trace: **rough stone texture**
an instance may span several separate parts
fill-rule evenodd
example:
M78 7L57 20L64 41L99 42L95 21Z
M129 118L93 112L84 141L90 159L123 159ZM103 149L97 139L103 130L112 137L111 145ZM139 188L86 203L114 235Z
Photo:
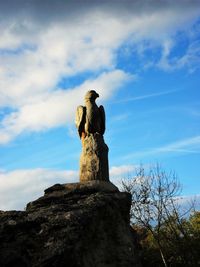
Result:
M97 180L102 181L109 181L108 154L108 148L104 141L103 135L105 131L105 111L102 105L98 107L95 101L99 94L93 90L91 90L86 93L85 98L85 106L78 106L77 108L75 122L80 137L82 142L82 152L80 162L80 182L87 181Z
M45 191L45 195L37 200L32 202L27 205L26 211L14 211L0 212L0 266L4 267L95 267L139 267L134 245L129 226L129 213L131 200L131 196L127 193L121 193L114 185L103 182L90 182L90 183L55 185Z
M108 148L104 141L103 136L98 133L94 133L96 134L90 134L85 137L82 142L82 152L80 160L80 181L83 182L83 181L100 180L109 181L108 157Z

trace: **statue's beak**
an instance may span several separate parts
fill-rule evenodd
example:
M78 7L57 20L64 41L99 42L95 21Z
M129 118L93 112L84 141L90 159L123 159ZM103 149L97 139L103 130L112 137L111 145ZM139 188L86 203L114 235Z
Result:
M100 96L98 95L100 94L96 93L96 98Z

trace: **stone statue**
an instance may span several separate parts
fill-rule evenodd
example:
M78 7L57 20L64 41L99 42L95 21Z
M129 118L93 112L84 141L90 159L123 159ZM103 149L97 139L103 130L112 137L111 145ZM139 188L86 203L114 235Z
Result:
M86 93L85 98L85 106L78 106L77 108L76 117L75 121L78 132L82 142L82 152L80 162L80 182L96 180L105 181L109 181L108 158L108 148L104 141L103 135L105 131L105 112L103 106L98 107L95 101L99 95L93 90L91 90Z

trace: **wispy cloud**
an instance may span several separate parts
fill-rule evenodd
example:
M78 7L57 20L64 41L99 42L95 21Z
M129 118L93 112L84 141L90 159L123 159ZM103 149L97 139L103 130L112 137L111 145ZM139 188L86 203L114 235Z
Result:
M196 195L182 195L175 198L175 204L176 204L181 216L186 217L190 216L194 211L200 211L200 195L198 194Z
M200 151L198 145L200 145L200 136L197 136L189 138L174 142L165 146L158 148L157 149L158 152L182 152L195 153L199 153Z
M189 44L189 45L187 49L183 55L178 57L171 57L170 53L174 50L171 49L172 46L170 41L168 45L168 43L164 43L162 56L160 60L157 64L157 68L158 67L166 71L172 71L176 70L181 69L184 67L187 67L190 73L191 73L199 69L200 61L200 42L196 40Z
M113 179L118 178L122 178L123 175L127 175L133 172L136 167L135 165L122 165L118 166L112 166L110 169L110 177Z
M143 95L135 97L131 97L115 101L114 103L119 103L128 102L141 100L151 98L158 97L164 95L172 94L177 92L181 90L179 89L175 89L177 90L171 90L163 91L155 93Z
M139 166L137 165L120 165L116 166L112 166L110 169L110 181L116 185L120 190L121 188L121 183L122 179L130 177L134 172L134 170Z
M27 203L43 195L43 191L54 184L58 183L62 183L79 182L79 175L77 170L59 170L51 169L37 168L35 169L23 169L10 171L0 170L0 210L23 209ZM136 166L132 165L121 165L117 166L112 166L110 169L110 173L111 181L117 185L119 181L122 177L126 177L133 172Z
M33 200L37 198L43 194L44 189L54 184L59 183L78 182L78 172L73 170L68 170L64 171L62 170L40 169L26 169L24 170L18 170L7 172L4 171L0 173L0 209L4 210L15 209L23 209L28 202Z
M200 136L194 136L196 137L192 137L185 139L176 141L169 144L158 147L153 148L141 151L136 151L125 156L124 159L128 159L138 157L136 158L142 159L143 157L155 155L170 154L179 154L196 153L200 153Z
M193 25L200 13L200 8L196 1L182 1L181 6L171 1L161 2L154 0L150 2L145 0L141 6L137 1L100 1L91 1L81 2L77 5L71 1L41 1L33 0L27 2L22 0L19 5L9 0L1 3L0 18L0 105L2 109L9 108L15 111L2 117L0 131L0 139L2 144L8 143L24 131L42 131L62 125L71 120L74 113L74 107L79 103L84 91L93 88L98 89L104 99L109 99L118 88L122 87L130 79L130 74L118 69L118 50L125 44L131 44L129 49L134 47L138 57L142 56L138 49L143 43L143 52L150 47L146 43L151 43L151 48L159 48L163 51L160 63L163 69L173 65L165 61L170 58L171 50L175 44L170 41L177 31L183 31L187 35L185 28L186 23ZM193 43L188 46L187 53L180 58L176 64L178 68L190 66L190 70L193 64L199 63L198 56L199 52L198 44ZM57 86L63 78L76 77L81 73L91 73L78 88L74 87L63 90ZM124 101L135 101L172 92L162 92L160 93L137 97L132 99L125 99Z
M0 144L4 144L7 143L18 135L26 131L31 131L35 132L72 123L74 120L74 116L76 107L81 104L84 95L88 88L97 88L102 100L105 100L111 96L113 92L120 88L120 86L131 79L133 79L132 75L127 74L120 70L114 70L114 71L103 73L95 79L85 81L84 83L77 87L72 90L56 90L56 91L40 95L40 97L37 97L37 101L32 101L32 103L24 104L15 111L5 116L4 117L0 124Z
M112 122L117 122L125 120L131 115L127 113L123 113L125 114L121 114L111 117L110 120Z

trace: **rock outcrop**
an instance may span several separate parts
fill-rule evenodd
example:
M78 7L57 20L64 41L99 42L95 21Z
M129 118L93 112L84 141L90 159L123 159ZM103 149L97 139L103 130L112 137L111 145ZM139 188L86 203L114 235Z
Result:
M58 184L51 187L46 190L44 196L28 204L25 211L12 211L0 212L0 266L5 267L95 267L139 267L137 256L129 225L129 213L131 201L131 196L127 193L119 192L117 188L109 182L93 181L85 183L67 184L62 185Z

